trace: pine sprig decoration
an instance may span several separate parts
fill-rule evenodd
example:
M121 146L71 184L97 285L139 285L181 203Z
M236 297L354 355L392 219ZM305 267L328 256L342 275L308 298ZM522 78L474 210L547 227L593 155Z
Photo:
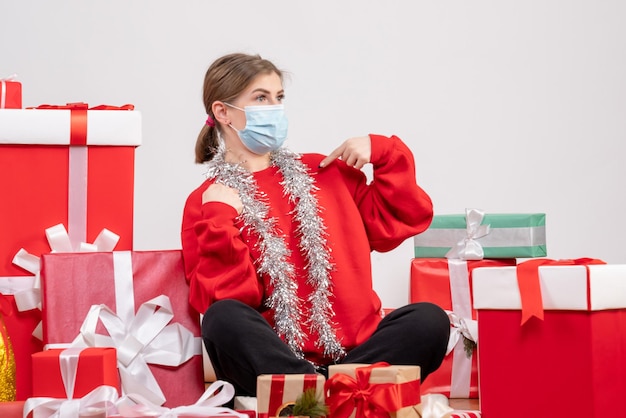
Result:
M314 388L305 390L301 395L300 394L293 405L280 411L279 416L305 416L313 418L325 417L328 415L329 411L323 400L319 399Z
M470 358L473 354L476 349L477 345L474 341L470 339L463 336L464 350L467 357L468 358Z

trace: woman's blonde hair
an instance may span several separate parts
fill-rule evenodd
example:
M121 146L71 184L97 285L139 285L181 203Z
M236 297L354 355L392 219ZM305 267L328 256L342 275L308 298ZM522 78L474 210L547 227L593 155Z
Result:
M214 101L222 101L227 102L232 101L246 89L258 75L263 74L276 73L283 80L283 73L273 63L259 56L240 53L234 53L223 56L212 63L205 74L203 90L203 101L208 117L214 121L216 121L211 108ZM202 163L210 160L214 157L218 143L218 127L215 123L204 125L198 136L195 148L195 163Z

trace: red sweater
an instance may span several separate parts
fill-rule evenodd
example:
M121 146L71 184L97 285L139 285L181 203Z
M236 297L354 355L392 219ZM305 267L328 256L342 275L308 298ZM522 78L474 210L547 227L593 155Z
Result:
M374 331L381 319L381 301L373 289L370 253L373 249L380 252L390 251L407 239L425 230L433 218L432 202L429 197L416 183L414 160L411 152L399 138L370 135L372 147L373 180L368 184L364 173L337 160L322 169L317 166L324 156L317 154L302 154L302 161L309 169L319 189L316 194L326 228L328 244L333 265L331 302L334 310L337 337L347 351L364 342ZM237 299L258 310L273 326L273 313L264 306L269 286L269 277L257 275L254 262L260 255L255 245L256 237L244 229L235 209L226 204L216 202L202 203L202 193L213 181L208 180L190 194L185 205L182 224L182 245L187 279L190 283L190 304L202 314L212 302L224 299ZM299 240L295 232L297 226L291 215L293 206L285 196L280 182L282 178L275 166L253 173L259 190L265 193L270 206L270 216L277 219L277 228L284 233L286 245L290 249L300 298L305 302L311 289L306 283L305 260L298 247ZM329 360L321 358L321 349L315 347L317 335L309 335L302 350L308 359L317 363L325 363ZM304 305L302 311L308 313L308 306ZM308 333L308 327L302 326L303 331Z

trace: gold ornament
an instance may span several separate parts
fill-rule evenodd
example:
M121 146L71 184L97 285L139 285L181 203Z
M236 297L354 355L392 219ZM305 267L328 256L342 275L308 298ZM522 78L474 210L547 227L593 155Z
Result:
M15 401L16 395L16 367L14 354L8 333L6 329L3 317L0 314L0 402L11 401Z

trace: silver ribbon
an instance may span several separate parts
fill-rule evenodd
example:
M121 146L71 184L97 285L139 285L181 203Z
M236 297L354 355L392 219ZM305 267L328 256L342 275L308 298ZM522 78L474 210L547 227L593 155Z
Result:
M490 233L490 225L481 225L484 217L484 212L476 209L466 209L466 236L455 244L446 254L446 258L452 259L471 260L480 260L484 258L484 251L482 245L476 240L485 236Z

